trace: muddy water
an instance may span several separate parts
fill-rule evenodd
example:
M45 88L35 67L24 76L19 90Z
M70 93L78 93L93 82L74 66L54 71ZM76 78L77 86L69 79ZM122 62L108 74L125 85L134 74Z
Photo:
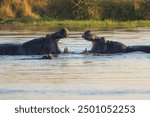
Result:
M82 39L79 34L83 32L71 31L72 35L70 38L61 40L59 43L61 50L68 45L69 51L74 52L74 54L64 54L60 55L56 58L51 60L37 60L42 56L0 56L0 99L150 99L150 54L139 52L130 53L126 54L102 55L84 55L79 53L86 48L90 49L91 45L92 44ZM139 28L135 29L118 29L108 30L94 31L101 36L105 36L106 39L118 41L122 42L128 45L146 45L150 44L150 28ZM41 30L37 31L21 30L0 30L0 43L22 43L31 39L40 37L50 33L50 32Z

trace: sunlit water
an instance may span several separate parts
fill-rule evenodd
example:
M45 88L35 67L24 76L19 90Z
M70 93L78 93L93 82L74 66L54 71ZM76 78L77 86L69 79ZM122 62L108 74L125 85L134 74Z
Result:
M70 33L75 34L68 39L64 39L59 42L59 46L63 51L63 48L67 46L71 52L74 52L74 54L62 54L55 58L51 60L39 60L40 56L0 56L0 99L150 99L150 54L139 52L130 53L126 54L102 55L89 55L79 54L86 48L90 49L91 43L86 41L81 38L80 32L73 31ZM101 36L105 36L106 39L110 40L119 41L127 45L150 45L150 28L139 28L137 29L128 30L126 29L116 29L105 31L96 31L95 33ZM0 43L22 43L29 40L43 36L50 33L47 31L38 31L18 30L14 31L6 30L0 30Z

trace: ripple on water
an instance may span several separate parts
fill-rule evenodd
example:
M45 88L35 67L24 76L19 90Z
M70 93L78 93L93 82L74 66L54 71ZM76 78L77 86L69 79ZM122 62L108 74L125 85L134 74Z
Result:
M12 99L17 98L22 99L24 98L17 95L22 95L28 97L32 94L36 94L38 100L42 96L47 99L54 95L55 98L60 98L66 95L69 97L80 97L77 99L81 99L80 96L85 96L85 98L89 96L95 98L101 96L111 97L112 96L123 96L130 97L131 94L134 99L137 99L137 94L146 97L146 96L150 97L150 91L149 87L150 83L150 54L139 52L130 53L122 54L105 55L97 54L88 54L90 55L79 54L86 48L90 49L91 43L84 40L77 33L78 37L76 38L70 38L66 40L62 40L58 43L62 51L64 47L68 46L69 50L75 54L63 54L51 60L39 60L40 56L4 56L0 55L0 100L4 96L9 97ZM126 30L102 31L95 32L101 34L100 36L105 36L107 39L120 41L124 43L129 45L138 44L149 44L149 38L150 36L148 32L150 29L141 29L143 30L138 29L132 32L131 30L124 32ZM43 32L36 34L36 32L29 32L23 33L22 31L17 33L13 32L5 31L7 32L0 32L0 43L5 42L21 42L29 40L33 37L40 37L49 32Z

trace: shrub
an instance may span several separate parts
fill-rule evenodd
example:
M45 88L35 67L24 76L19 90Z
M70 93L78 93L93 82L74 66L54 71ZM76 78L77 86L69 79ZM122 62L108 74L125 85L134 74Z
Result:
M72 10L73 5L71 1L72 0L58 0L60 1L56 0L48 0L47 11L48 16L55 19L73 19L74 18L73 15L73 10L72 12L73 8Z
M139 19L150 20L150 0L143 0L140 5L139 9L137 11L139 18Z
M119 20L123 21L128 20L135 20L137 16L136 17L136 13L135 11L133 2L122 1L106 0L104 1L102 1L100 5L101 12L100 13L101 19L104 19L102 20L106 19Z
M139 20L144 19L149 20L150 18L150 0L0 0L0 19L9 18L34 18L51 19L63 20L67 19L86 20L97 20L101 19L104 20L108 19L115 20L123 21L130 20Z
M4 1L6 2L1 1L0 12L0 18L10 18L15 16L15 14L13 10L12 11L11 3L8 1Z

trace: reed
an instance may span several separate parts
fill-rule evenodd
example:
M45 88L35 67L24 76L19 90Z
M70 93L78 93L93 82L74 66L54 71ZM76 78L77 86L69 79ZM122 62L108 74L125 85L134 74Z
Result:
M131 21L120 21L106 20L102 21L98 20L65 20L61 21L57 20L58 21L54 20L50 20L52 21L35 21L31 22L31 25L44 26L57 26L72 27L94 27L101 28L114 27L118 28L116 27L137 27L150 26L150 22L149 20L145 20Z
M27 18L29 19L21 19L23 20L17 19L7 20L2 24L8 25L6 24L11 25L9 24L14 25L12 24L16 25L18 24L24 26L40 26L57 27L70 27L79 29L84 28L128 28L145 27L149 27L150 25L150 20L143 20L127 21L121 21L105 20L104 21L98 20L51 20L35 19L37 20L33 19Z

